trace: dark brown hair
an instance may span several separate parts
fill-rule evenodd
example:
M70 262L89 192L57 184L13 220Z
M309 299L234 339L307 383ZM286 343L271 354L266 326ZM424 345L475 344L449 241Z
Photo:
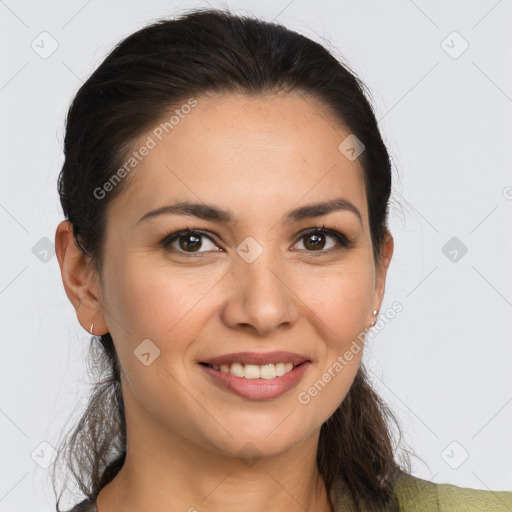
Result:
M316 98L365 145L365 150L359 157L364 176L374 263L379 264L381 248L387 232L388 207L391 190L391 163L364 85L350 69L321 45L280 25L245 15L235 15L226 10L202 9L187 12L174 19L159 20L134 33L119 43L77 92L67 115L64 148L65 159L58 181L58 190L65 218L71 221L76 244L101 276L107 206L123 189L126 180L122 181L100 200L94 192L111 178L123 163L134 141L162 119L169 110L190 98L214 92L234 92L252 95L298 92L307 98ZM350 390L336 411L321 427L317 458L318 467L329 493L335 477L341 477L354 504L376 511L391 500L393 478L405 471L410 472L409 452L397 463L391 426L394 422L401 439L399 423L370 385L362 363ZM90 362L99 373L93 392L82 418L59 448L59 458L64 457L68 475L72 475L80 491L94 502L102 487L112 480L124 463L126 452L126 427L119 366L112 338L108 332L100 337L101 346L92 338Z

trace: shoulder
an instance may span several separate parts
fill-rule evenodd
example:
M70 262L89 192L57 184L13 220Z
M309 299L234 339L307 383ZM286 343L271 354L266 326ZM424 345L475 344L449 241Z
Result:
M465 488L450 484L436 483L416 477L407 473L402 473L395 479L394 490L394 498L391 510L395 512L512 512L512 491L496 491ZM342 510L353 510L349 507L339 508L350 504L343 499L343 486L339 480L335 486L333 498L336 504L335 511ZM97 512L96 504L89 499L85 499L67 512Z
M424 511L455 512L512 512L512 491L496 491L465 488L451 484L431 482L406 473L401 473L396 479L394 493L399 512L420 512Z
M404 472L400 472L394 478L392 498L389 504L382 512L512 512L512 491L494 491L465 488L450 484L436 483L416 477ZM349 494L347 484L340 478L336 478L330 495L333 504L334 512L354 512L358 509Z
M97 508L94 502L86 498L71 509L66 512L97 512Z

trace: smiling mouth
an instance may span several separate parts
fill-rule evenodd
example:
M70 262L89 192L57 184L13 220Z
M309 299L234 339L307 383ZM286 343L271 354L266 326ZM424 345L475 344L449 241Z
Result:
M234 376L249 379L271 379L283 376L295 369L297 367L309 361L303 361L302 363L294 364L290 362L272 363L260 365L236 363L216 365L202 362L198 363L223 373L229 373Z

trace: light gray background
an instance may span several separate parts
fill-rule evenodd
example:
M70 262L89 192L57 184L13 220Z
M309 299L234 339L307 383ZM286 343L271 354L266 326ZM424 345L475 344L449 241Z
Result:
M209 4L271 18L320 42L345 59L370 88L383 134L393 158L395 177L391 224L395 245L382 312L398 300L404 310L369 343L364 357L377 389L398 415L408 443L427 463L414 462L414 475L440 483L491 490L512 490L512 378L511 374L512 290L512 155L512 0L451 1L401 0L390 1L256 0ZM0 511L55 510L47 471L34 462L51 459L51 448L45 442L55 446L74 406L84 407L89 390L84 359L89 336L80 326L63 289L57 260L51 251L44 257L44 236L53 244L56 226L63 218L55 185L61 165L64 117L74 93L118 41L158 17L170 16L187 7L207 6L207 2L143 1L0 1L1 65L0 71L1 145L0 229L4 240L0 270L0 304L2 331L0 426L1 438ZM469 249L465 255L452 262L441 249L454 236ZM30 45L51 49L49 36L39 36L45 30L59 43L56 51L44 60ZM460 55L466 40L470 47Z

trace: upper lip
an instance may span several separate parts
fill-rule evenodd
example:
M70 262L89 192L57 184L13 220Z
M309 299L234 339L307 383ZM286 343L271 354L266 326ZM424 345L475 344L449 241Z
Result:
M276 351L272 352L261 353L253 352L243 352L226 354L201 361L203 363L214 365L219 365L224 364L228 365L233 363L250 364L261 365L270 364L285 363L289 362L295 365L297 365L310 360L309 358L300 354L283 351Z

